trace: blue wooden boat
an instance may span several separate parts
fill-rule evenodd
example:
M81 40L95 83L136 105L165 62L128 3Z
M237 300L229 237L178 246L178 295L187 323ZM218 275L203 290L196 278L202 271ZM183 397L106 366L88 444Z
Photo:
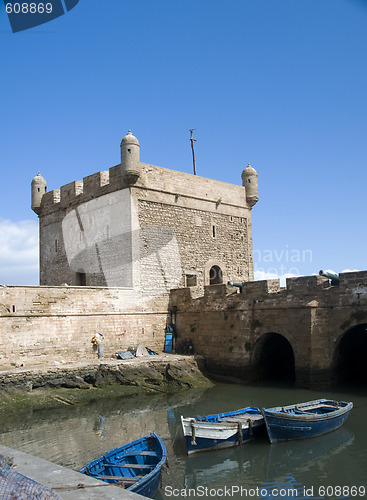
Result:
M262 413L264 417L269 438L272 443L283 441L316 437L334 430L340 427L344 423L353 407L353 402L341 402L325 399L320 399L313 401L281 407L277 407L262 409Z
M210 415L203 417L191 417L185 418L181 416L181 423L186 445L187 453L190 454L211 449L226 448L236 446L251 440L265 431L265 425L263 417L260 410L254 407L249 407L229 412Z
M100 480L123 487L132 492L151 498L154 496L160 484L162 467L166 464L167 455L165 447L159 435L152 433L119 448L113 449L85 465L79 472L86 474Z

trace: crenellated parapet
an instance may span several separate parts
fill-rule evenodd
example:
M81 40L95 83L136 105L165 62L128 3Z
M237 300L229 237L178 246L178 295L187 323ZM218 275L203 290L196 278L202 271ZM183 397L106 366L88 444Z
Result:
M35 212L40 215L44 215L53 210L79 205L79 204L104 195L109 192L115 191L124 188L122 176L120 169L120 164L109 169L109 171L100 171L85 177L81 180L74 181L62 186L58 189L46 192L42 196L36 209L32 207Z
M237 186L220 181L217 181L140 162L140 149L139 140L129 132L121 141L121 163L112 167L107 171L101 171L62 186L59 190L54 190L52 195L48 194L46 181L39 173L32 181L32 209L40 216L47 215L48 211L54 211L76 206L90 200L121 189L133 187L155 193L155 201L165 201L169 198L170 203L176 205L186 205L188 199L193 200L205 210L232 214L234 209L238 208L238 217L249 218L249 212L258 199L257 176L256 170L249 166L242 173L243 185Z
M188 288L171 291L171 303L179 308L181 307L198 310L204 308L209 309L218 307L222 310L234 308L241 308L241 304L247 308L256 303L264 306L285 308L298 307L313 307L317 305L331 307L338 307L343 304L365 301L367 305L367 271L339 273L340 281L338 286L331 285L330 280L318 275L287 278L285 288L281 288L279 280L268 280L245 282L239 287L224 284L205 287L203 296L194 298Z

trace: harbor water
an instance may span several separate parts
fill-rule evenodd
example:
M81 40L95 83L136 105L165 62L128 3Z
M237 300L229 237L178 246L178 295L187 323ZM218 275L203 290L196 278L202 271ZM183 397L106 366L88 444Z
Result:
M340 392L318 392L277 385L265 385L251 386L221 383L210 389L185 391L170 395L164 394L95 401L84 406L74 405L47 411L40 410L27 414L0 418L0 438L2 444L77 470L90 460L113 448L153 431L161 436L167 448L169 466L163 475L162 486L155 499L182 498L288 498L308 499L345 498L367 498L367 426L367 389L353 387ZM353 401L354 407L350 416L342 428L320 437L306 440L271 444L266 435L249 443L231 449L202 452L187 457L180 425L180 416L194 416L233 410L247 406L268 407L302 402L322 397Z

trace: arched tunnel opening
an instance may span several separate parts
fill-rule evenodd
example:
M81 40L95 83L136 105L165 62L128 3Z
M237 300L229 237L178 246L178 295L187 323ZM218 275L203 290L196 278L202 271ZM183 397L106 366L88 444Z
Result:
M276 333L268 333L264 335L255 343L251 358L251 366L252 364L251 377L254 380L272 380L295 383L295 366L294 355L292 347L288 340L283 335Z
M367 355L367 324L361 324L350 329L342 336L335 349L333 359L333 379L336 385L360 385L367 386L367 371L366 367Z

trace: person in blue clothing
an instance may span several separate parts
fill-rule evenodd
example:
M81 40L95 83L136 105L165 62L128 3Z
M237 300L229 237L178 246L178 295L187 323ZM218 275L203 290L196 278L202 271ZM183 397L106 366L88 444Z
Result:
M102 334L98 332L92 337L92 342L94 346L96 346L98 353L98 358L101 359L102 357L102 349L101 345L103 340L103 334Z

